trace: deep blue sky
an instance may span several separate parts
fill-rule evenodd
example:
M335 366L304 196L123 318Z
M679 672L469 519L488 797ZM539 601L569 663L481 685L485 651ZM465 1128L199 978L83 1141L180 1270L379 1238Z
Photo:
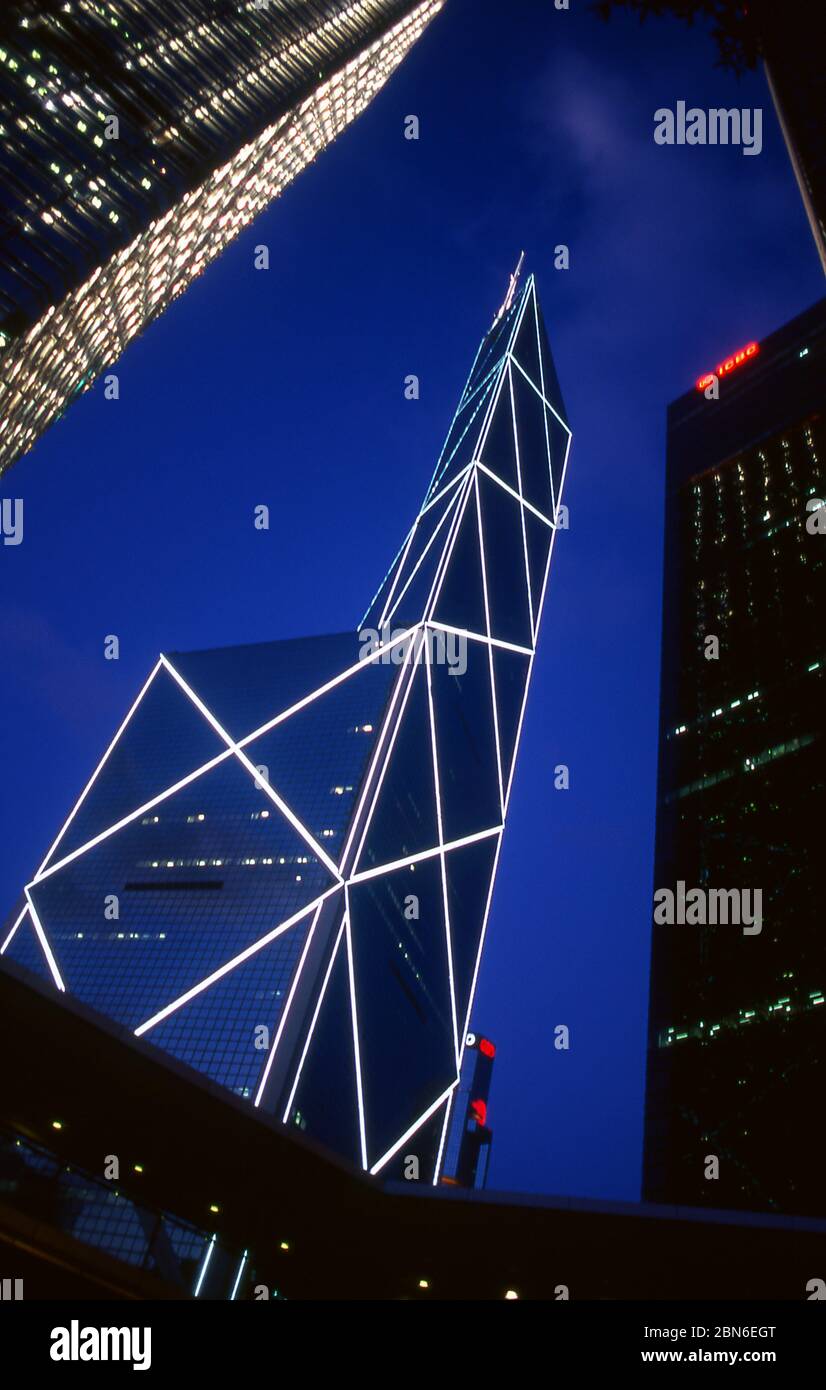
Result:
M738 81L714 68L711 39L666 20L643 26L625 15L603 26L580 0L558 13L550 0L451 0L376 102L120 361L121 400L106 403L99 383L6 479L3 494L25 498L25 544L2 548L0 751L4 791L0 916L36 866L159 652L353 628L418 508L471 360L521 248L536 277L574 435L567 494L572 526L556 549L474 1020L499 1043L490 1113L494 1129L493 1187L636 1199L639 1188L656 744L665 406L725 353L776 328L823 293L818 264L761 74ZM756 159L731 148L655 146L652 113L681 99L698 106L763 106L764 150ZM270 503L270 533L251 530L252 507ZM415 112L422 123L419 143L403 140L403 117ZM120 634L121 661L103 661L103 636ZM571 766L571 790L553 791L555 763ZM270 245L271 271L253 270L253 246ZM553 1050L556 1023L571 1027L571 1052ZM571 246L571 270L553 270L555 244ZM421 401L404 401L403 378L421 376Z

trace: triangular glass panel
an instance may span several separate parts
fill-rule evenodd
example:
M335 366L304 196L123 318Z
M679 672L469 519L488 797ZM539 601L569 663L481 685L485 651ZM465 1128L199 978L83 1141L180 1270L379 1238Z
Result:
M543 393L545 398L554 408L562 419L567 421L567 413L559 384L555 366L549 343L541 309L537 300L536 305L537 320L539 325L542 362L542 371Z
M68 990L90 1006L133 1029L275 927L308 906L336 881L234 755L142 816L29 888L34 905L58 960Z
M444 915L440 855L351 886L349 894L357 1014L362 1058L367 1059L362 1076L369 1162L373 1165L440 1096L456 1076L455 1049Z
M33 924L30 914L27 910L2 958L10 960L53 984L54 979L41 943ZM12 922L16 920L19 910L19 905ZM54 950L50 941L50 948L54 957ZM4 941L9 933L4 932Z
M530 615L521 504L486 475L478 473L478 482L481 511L491 637L530 648L533 640Z
M522 709L526 684L531 658L516 652L493 647L494 677L503 783L506 794L511 772L515 745Z
M144 1039L244 1098L252 1098L269 1054L256 1045L256 1028L267 1027L272 1041L312 919L313 908L298 922L143 1034Z
M431 497L441 491L454 478L478 455L477 445L489 403L500 378L495 372L485 386L458 416L452 428L441 457L431 491Z
M358 652L353 656L353 635L352 631L316 637L307 637L199 651L169 654L170 662L234 740L242 739L325 684L358 659Z
M314 699L266 733L244 746L244 753L256 768L266 767L269 784L335 863L339 862L346 829L366 767L377 740L388 695L399 669L392 649L371 660L364 660L359 670ZM353 632L347 665L352 665L359 657L359 635Z
M487 624L484 601L484 588L481 560L478 517L476 504L475 491L471 490L468 496L433 613L434 621L487 636Z
M534 625L538 624L539 612L553 532L550 527L525 508L524 515Z
M167 670L162 667L157 672L50 858L54 864L227 749L226 745Z
M542 381L535 309L535 297L531 289L520 328L515 338L512 354L539 391L542 392Z
M491 416L488 430L479 448L480 459L488 469L515 491L519 493L519 480L517 463L509 369L503 378L499 395Z
M395 589L389 603L385 622L397 629L414 624L422 619L436 573L448 539L455 509L459 505L464 484L459 482L435 501L420 518Z
M570 441L570 433L555 417L552 412L547 411L547 420L555 504L558 500L561 492L566 457Z
M396 1154L382 1168L379 1176L383 1182L404 1182L408 1192L416 1183L432 1187L445 1118L446 1099L428 1120L418 1127ZM411 1158L417 1159L418 1177L412 1177Z
M394 862L433 847L439 843L435 785L433 771L432 744L426 668L421 660L412 676L412 686L403 714L357 866L359 871L375 866Z
M433 664L431 671L443 831L446 843L497 825L501 822L501 813L491 690L489 648L486 642L468 640L467 645L467 670L461 675L454 674L446 664Z
M305 1133L361 1167L361 1152L358 1097L346 936L342 932L298 1085L286 1123L298 1133Z
M469 1007L471 991L499 836L495 834L449 852L445 857L448 907L458 1025L461 1037Z
M523 497L549 520L553 520L553 505L547 436L545 424L546 409L540 396L517 367L512 374Z

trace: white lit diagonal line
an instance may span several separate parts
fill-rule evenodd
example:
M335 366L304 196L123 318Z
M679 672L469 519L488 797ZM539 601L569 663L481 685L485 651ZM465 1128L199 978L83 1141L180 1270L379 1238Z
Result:
M318 903L298 964L294 973L289 992L280 1016L277 1032L269 1051L267 1060L254 1101L254 1106L258 1106L261 1102L280 1041L314 936L323 904L323 900ZM338 888L331 891L339 892Z
M280 924L209 975L148 1019L134 1030L136 1036L141 1036L187 1003L272 942L315 908L327 897L339 889L335 886Z
M16 933L28 910L28 902L21 910L10 931L7 937L0 947L0 954L4 953L10 945Z
M173 795L178 791L232 756L232 749L227 749L188 775L104 830L77 848L68 855L38 873L32 881L31 886L43 881L80 856L85 853Z
M239 746L231 737L203 702L174 668L164 655L161 660L199 710L220 736L253 778L256 784L273 802L297 832L311 848L319 859L338 881L342 881L338 868L331 858L282 799L278 795L266 779L263 779L254 765Z
M312 1039L340 945L344 928L344 924L342 920L330 958L305 1042L293 1084L281 1121L286 1124L289 1116Z
M450 1095L457 1083L455 1079L451 1084L439 1097L408 1129L396 1142L370 1169L371 1175L376 1175L390 1160L416 1131L434 1114Z
M45 956L54 981L58 989L64 992L66 988L30 895L28 887L25 890L32 922Z
M114 736L92 775L38 869L35 879L40 877L52 854L70 825L114 747L128 724L161 666L159 659Z

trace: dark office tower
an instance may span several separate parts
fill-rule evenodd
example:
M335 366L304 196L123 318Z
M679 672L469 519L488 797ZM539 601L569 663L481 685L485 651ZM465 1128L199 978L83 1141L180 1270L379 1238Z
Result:
M471 1188L486 1187L493 1133L488 1123L488 1101L496 1046L486 1037L470 1032L466 1036L460 1078L451 1098L447 1134L443 1158L440 1165L440 1179L443 1184Z
M444 0L237 0L112 0L104 5L85 0L4 0L0 31L0 473L30 448L38 437L208 265L368 105L440 8Z
M480 347L421 511L357 632L161 657L73 812L24 892L2 946L12 957L181 1060L376 1173L416 1156L421 1177L433 1180L450 1096L458 1081L558 514L570 434L531 278L517 295L516 282Z
M762 341L751 343L716 365L668 409L660 739L644 1187L649 1200L823 1215L825 1207L819 1129L826 1072L826 1020L822 874L826 780L826 512L819 510L826 496L826 299ZM708 1156L719 1159L719 1178L705 1176Z

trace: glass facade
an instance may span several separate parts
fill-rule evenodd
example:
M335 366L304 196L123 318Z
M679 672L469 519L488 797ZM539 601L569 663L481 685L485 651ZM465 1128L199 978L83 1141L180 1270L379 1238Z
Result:
M826 538L814 528L812 505L826 497L826 299L762 342L756 353L719 379L719 400L696 389L671 405L669 414L660 742L655 889L760 892L762 928L750 935L715 911L715 922L655 925L653 930L644 1195L655 1201L821 1215L824 1209L818 1158L810 1140L822 1086L826 1012L819 863L826 774L824 731L826 660L821 615L826 597ZM705 1179L705 1155L719 1158L719 1179Z
M80 0L49 4L8 0L0 18L0 178L3 208L0 233L0 473L30 448L42 431L157 317L258 213L366 107L437 12L443 0L303 0L263 0L221 6L202 0L112 0L104 6Z
M157 1046L371 1171L389 1176L415 1157L421 1179L436 1181L451 1096L459 1077L554 536L570 437L531 276L498 316L482 344L422 509L358 632L162 657L11 918L2 950Z

